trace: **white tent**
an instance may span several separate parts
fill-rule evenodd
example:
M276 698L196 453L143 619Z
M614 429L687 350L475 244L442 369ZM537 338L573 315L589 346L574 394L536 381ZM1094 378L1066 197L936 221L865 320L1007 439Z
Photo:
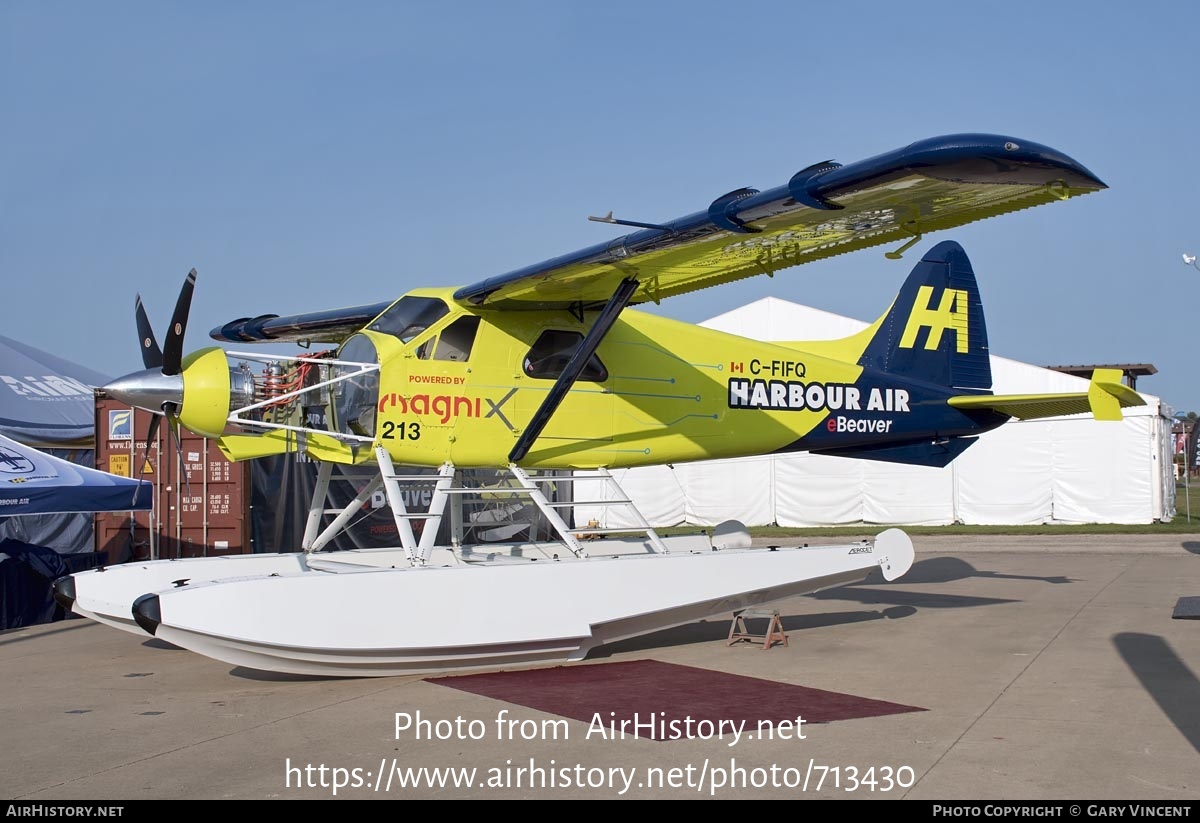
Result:
M1014 421L986 434L947 467L939 469L802 453L631 469L612 473L653 526L712 525L731 518L752 525L808 526L864 523L926 525L950 524L1149 523L1173 516L1174 476L1170 445L1171 412L1158 398L1139 392L1149 405L1125 409L1123 422L1101 422L1084 415L1030 421ZM859 331L868 324L775 298L765 298L704 322L703 326L761 340L838 339ZM1065 392L1086 391L1088 380L996 356L990 358L995 393ZM630 526L621 507L576 507L577 523L596 519L609 528ZM588 493L580 482L580 497Z

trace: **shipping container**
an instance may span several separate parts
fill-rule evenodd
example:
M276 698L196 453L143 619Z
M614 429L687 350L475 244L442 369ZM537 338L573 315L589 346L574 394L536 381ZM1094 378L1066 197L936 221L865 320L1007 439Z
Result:
M135 559L163 559L248 553L253 551L249 513L250 493L247 463L231 463L221 453L215 442L179 427L176 435L163 420L153 442L147 443L152 413L132 408L106 397L101 389L96 392L96 467L117 475L147 479L155 501L150 512L96 514L96 550L108 552L110 564Z

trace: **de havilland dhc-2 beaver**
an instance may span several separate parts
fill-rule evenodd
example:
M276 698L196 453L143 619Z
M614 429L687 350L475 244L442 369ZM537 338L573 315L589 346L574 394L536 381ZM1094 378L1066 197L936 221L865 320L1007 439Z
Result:
M241 666L306 674L386 675L581 659L599 644L864 579L876 567L890 581L906 573L913 560L912 543L898 528L843 546L755 549L737 526L693 536L662 537L637 513L609 469L795 451L940 467L1006 420L1088 412L1109 421L1143 400L1112 371L1098 369L1085 393L994 395L983 312L971 263L957 242L939 242L916 264L892 305L868 328L844 340L764 343L638 311L633 306L882 244L901 244L886 256L896 258L928 233L1106 188L1089 170L1055 149L1007 136L967 134L933 138L853 164L818 163L770 190L737 189L695 213L660 224L592 218L637 229L621 237L460 288L417 288L392 302L296 315L243 318L212 330L217 341L332 344L330 352L277 356L208 348L182 356L195 271L188 275L161 349L139 299L136 314L145 369L104 387L110 396L213 439L232 461L299 451L322 464L300 552L128 563L76 574L56 583L58 600L79 614ZM558 532L558 542L473 545L436 539L444 515L461 526L459 468L504 469ZM571 524L547 488L585 479L606 504L628 506L641 526L630 535L585 541L598 526ZM402 544L393 548L320 552L381 485L386 491ZM326 523L324 506L332 465L373 463L380 471L351 504ZM402 489L407 481L434 485L427 511L409 512ZM540 470L571 470L547 480Z

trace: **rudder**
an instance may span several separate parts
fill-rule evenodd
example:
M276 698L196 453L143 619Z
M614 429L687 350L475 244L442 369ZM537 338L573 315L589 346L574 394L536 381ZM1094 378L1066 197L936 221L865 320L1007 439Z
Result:
M957 242L944 241L931 248L913 269L859 360L859 365L913 379L964 390L990 390L992 381L985 323L975 275L965 251Z

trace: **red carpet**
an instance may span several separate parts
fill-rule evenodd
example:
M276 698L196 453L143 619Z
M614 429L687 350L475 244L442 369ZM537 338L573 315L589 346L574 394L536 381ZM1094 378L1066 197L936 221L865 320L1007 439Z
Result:
M920 711L925 709L846 694L651 660L632 661L431 678L434 683L592 724L597 714L605 727L621 728L621 721L645 723L653 718L653 729L640 725L639 736L655 739L676 739L687 736L706 736L702 726L698 734L680 730L695 730L702 720L714 725L744 722L748 731L802 718L806 724Z

